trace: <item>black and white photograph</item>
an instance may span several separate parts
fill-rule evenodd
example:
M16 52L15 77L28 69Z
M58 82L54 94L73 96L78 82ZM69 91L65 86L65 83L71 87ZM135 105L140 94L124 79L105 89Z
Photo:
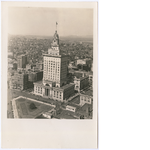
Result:
M57 1L47 0L43 1L39 0L10 1L2 0L1 3L1 74L1 87L0 120L1 124L0 133L1 137L0 146L3 149L71 149L127 150L150 150L150 83L150 8L150 1L146 0L128 0L124 1L114 0L99 1L99 0L84 1L72 0L65 1L61 0Z
M53 8L15 7L9 7L8 10L8 77L7 81L8 85L8 90L7 117L17 119L15 118L25 119L23 118L38 119L92 119L93 115L93 9L82 8Z
M98 38L97 33L97 2L11 2L2 2L2 58L2 106L2 147L5 148L97 148L97 131L98 99L97 94L98 84L97 74L97 58L98 46L97 42Z

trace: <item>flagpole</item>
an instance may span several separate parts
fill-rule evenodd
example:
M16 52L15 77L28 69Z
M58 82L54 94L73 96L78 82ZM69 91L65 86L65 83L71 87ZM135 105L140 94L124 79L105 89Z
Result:
M58 23L56 21L56 30L57 32L57 27Z

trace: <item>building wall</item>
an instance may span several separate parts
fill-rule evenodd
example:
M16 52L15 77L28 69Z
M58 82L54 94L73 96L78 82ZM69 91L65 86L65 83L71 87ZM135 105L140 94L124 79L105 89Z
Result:
M80 81L80 90L84 89L85 88L89 85L89 80L87 76L86 78L85 78L81 80Z
M30 72L29 75L29 81L34 82L42 80L43 76L43 71L39 71L41 72Z
M43 96L43 88L41 86L35 85L34 86L34 94L38 95Z
M89 78L87 77L83 78L78 78L80 79L76 78L74 79L75 89L76 90L79 92L85 88L89 85L89 80L88 82Z
M63 83L66 84L67 72L67 57L56 57L50 56L52 57L46 56L44 56L44 69L43 78L46 80L52 81L58 83L59 85L59 87L63 85Z
M18 57L17 60L18 68L26 68L27 60L27 56L26 55L22 55Z
M14 76L13 75L11 80L12 86L11 87L15 89L17 89L24 90L28 88L28 75L26 74L15 73Z
M86 61L83 59L78 59L77 62L77 66L79 64L83 64L81 65L86 64Z
M54 87L52 88L48 86L47 87L45 86L43 87L42 85L34 84L34 94L42 96L44 96L55 99L55 100L62 101L66 99L67 100L70 96L74 95L74 84L66 89L64 90L60 88L54 88Z
M92 98L90 96L86 95L80 95L80 105L84 105L85 103L90 104L92 103Z
M67 73L68 69L67 71L68 67L67 69L68 65L68 57L62 57L61 61L61 65L60 76L61 82L62 80L61 86L63 83L66 84Z
M74 95L74 83L72 86L67 89L65 89L63 96L64 101L66 99L67 100L70 96Z
M57 90L53 90L52 94L53 93L52 97L53 95L53 99L61 101L63 101L63 99L64 91Z
M66 106L66 110L67 110L75 112L76 110L76 108L68 105Z
M43 78L46 80L60 82L60 74L61 60L60 58L50 57L44 56L44 67Z

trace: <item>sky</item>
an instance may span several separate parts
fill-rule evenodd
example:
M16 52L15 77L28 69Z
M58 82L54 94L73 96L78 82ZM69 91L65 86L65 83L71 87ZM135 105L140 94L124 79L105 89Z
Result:
M52 36L54 33L56 29L56 22L58 23L57 30L60 36L71 36L69 35L82 36L93 35L93 10L91 9L70 8L41 8L25 7L21 7L15 8L17 7L10 7L8 13L8 32L9 34L18 35L35 35Z

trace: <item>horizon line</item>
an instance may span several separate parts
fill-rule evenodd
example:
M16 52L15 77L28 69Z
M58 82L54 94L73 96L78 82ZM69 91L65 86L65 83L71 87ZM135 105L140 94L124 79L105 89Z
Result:
M8 33L8 35L22 36L42 36L53 37L53 35L39 35L25 34L12 34ZM93 35L67 35L63 36L60 37L64 37L73 36L82 37L89 36L93 37Z

